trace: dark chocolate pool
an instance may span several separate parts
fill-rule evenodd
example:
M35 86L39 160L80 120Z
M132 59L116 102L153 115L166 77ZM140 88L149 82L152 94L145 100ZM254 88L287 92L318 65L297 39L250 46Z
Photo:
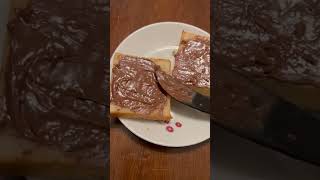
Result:
M320 86L320 80L320 1L297 0L293 1L269 0L246 0L242 1L226 0L218 0L214 10L215 14L213 40L213 49L215 57L230 67L251 77L270 78L291 83L306 84Z
M107 157L108 125L108 100L109 62L107 62L108 52L108 19L107 14L109 10L107 0L100 1L90 0L54 0L48 1L32 0L27 8L18 10L15 17L8 25L10 37L10 51L7 70L6 100L9 114L11 118L11 124L19 135L32 141L45 145L53 146L82 158L96 161L98 166L104 166Z

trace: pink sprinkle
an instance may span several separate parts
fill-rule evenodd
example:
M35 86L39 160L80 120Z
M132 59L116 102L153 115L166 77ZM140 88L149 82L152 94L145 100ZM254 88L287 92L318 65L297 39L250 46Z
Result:
M166 130L171 133L174 131L173 127L169 126L168 127L167 125Z
M180 122L176 122L175 125L180 128L181 126L182 128L182 124Z

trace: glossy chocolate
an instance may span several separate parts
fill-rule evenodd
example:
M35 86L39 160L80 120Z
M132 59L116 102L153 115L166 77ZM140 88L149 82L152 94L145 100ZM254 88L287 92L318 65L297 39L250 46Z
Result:
M319 32L320 26L320 5L319 1L298 0L294 1L285 1L277 0L273 1L257 0L246 0L244 1L219 1L215 9L214 33L213 50L218 60L223 62L237 71L250 75L252 77L264 77L271 78L292 83L300 83L318 85L320 84L320 36Z
M33 0L27 8L19 10L15 18L8 25L11 38L9 64L8 68L6 93L9 113L16 131L22 136L43 145L51 145L67 152L74 152L69 155L75 155L79 152L77 157L87 160L91 160L100 166L104 166L107 157L105 144L107 140L108 116L108 70L107 54L108 46L107 38L108 30L107 26L108 20L106 15L108 10L107 1L75 0L53 0L49 1Z
M161 68L151 61L147 59L137 57L127 56L120 56L119 63L114 66L112 70L111 97L111 102L121 107L128 108L133 111L137 112L141 114L149 114L157 109L162 110L167 100L166 95L161 91L156 79L155 74L156 70Z
M231 70L220 67L215 66L214 70L215 74L215 84L213 88L212 101L211 108L213 117L215 121L231 129L234 129L238 131L251 132L260 131L264 125L265 115L268 114L271 108L274 98L255 86L251 84L251 82Z
M163 89L172 97L179 101L185 102L188 103L192 103L192 97L193 93L192 89L186 86L172 76L167 74L164 72L160 70L157 70L156 72L157 80Z
M10 120L10 117L7 112L7 109L5 97L1 97L0 95L0 128L3 128L7 123L8 125L8 121Z
M174 77L188 86L195 87L206 88L210 88L210 40L199 36L195 36L197 37L192 40L186 41L182 41L179 49L175 56L175 65L172 73L173 77Z

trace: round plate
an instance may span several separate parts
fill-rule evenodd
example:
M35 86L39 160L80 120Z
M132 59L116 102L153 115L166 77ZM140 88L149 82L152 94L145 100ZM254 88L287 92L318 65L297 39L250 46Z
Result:
M200 112L173 100L171 100L171 112L173 119L168 123L160 122L156 121L136 120L124 118L119 118L122 123L133 133L139 137L149 142L159 145L170 147L181 147L193 145L204 141L210 138L210 115ZM127 37L118 47L114 52L137 56L162 58L170 60L173 68L174 62L173 52L178 49L182 31L192 32L201 35L210 36L210 34L201 29L188 24L172 22L163 22L146 26L136 31ZM172 132L168 131L168 129L174 130ZM111 65L114 55L114 53L111 60Z

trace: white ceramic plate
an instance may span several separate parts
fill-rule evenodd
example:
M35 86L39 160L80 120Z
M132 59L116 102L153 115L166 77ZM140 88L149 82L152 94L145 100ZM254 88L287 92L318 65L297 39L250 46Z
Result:
M120 121L133 133L139 137L149 142L159 145L170 147L181 147L193 145L204 141L210 138L210 115L198 111L172 100L172 107L171 105L173 119L167 124L163 122L127 119L125 118L120 118ZM194 26L182 23L170 22L163 22L146 26L136 31L130 35L124 40L122 42L115 51L121 53L138 56L163 58L171 60L173 68L174 62L173 51L177 50L183 30L201 35L210 36L210 34ZM168 125L173 128L173 132L169 132L167 129ZM177 127L177 123L182 125L181 127ZM114 55L114 53L111 60L111 65Z

